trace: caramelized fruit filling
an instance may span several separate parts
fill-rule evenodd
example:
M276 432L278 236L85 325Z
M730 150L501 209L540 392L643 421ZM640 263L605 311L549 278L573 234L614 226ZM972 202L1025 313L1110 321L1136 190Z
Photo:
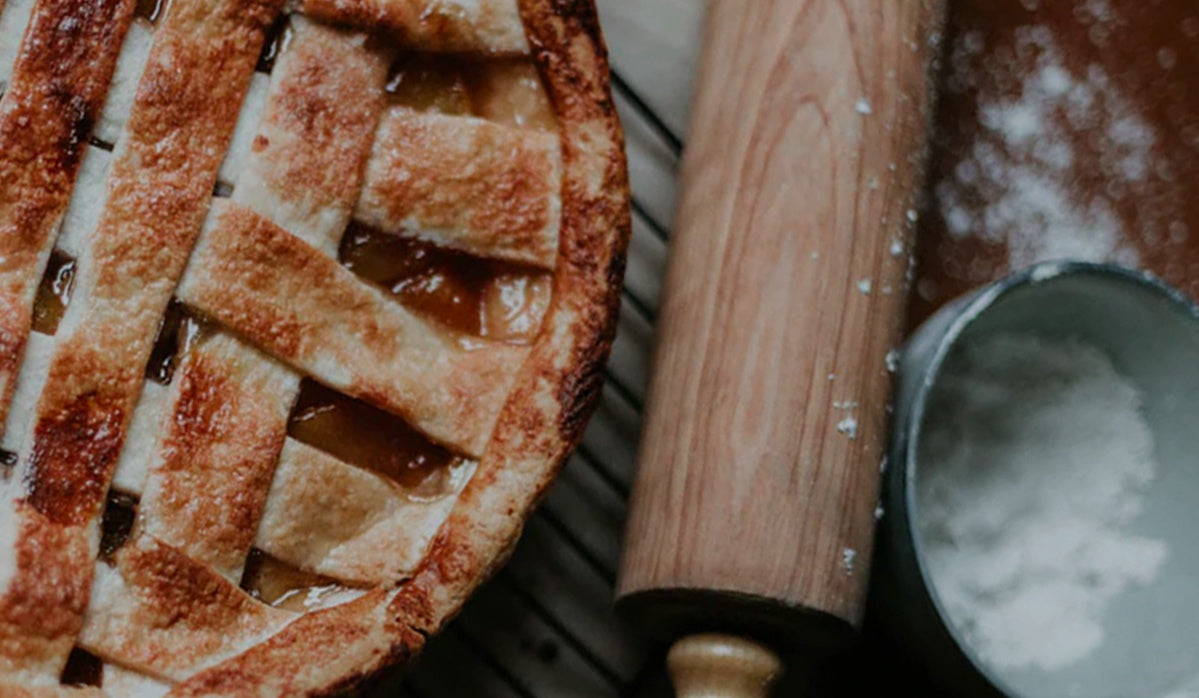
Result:
M270 73L277 58L286 48L291 39L291 29L285 14L281 14L268 30L263 47L255 68L256 72Z
M471 115L471 101L464 74L464 66L460 58L410 53L401 57L393 64L386 88L392 102L421 111L433 111L447 114L460 115Z
M152 24L156 23L165 11L168 4L169 0L137 0L137 4L135 10L135 16L145 20Z
M188 345L201 335L205 327L204 321L187 312L186 308L176 300L172 300L166 309L146 370L146 378L165 385L170 383L174 370Z
M55 249L51 254L47 267L37 290L34 303L32 319L32 330L49 335L54 334L70 299L75 270L75 260Z
M473 115L503 124L551 130L557 127L556 119L535 65L528 59L498 59L474 60L464 57L409 53L400 57L393 65L387 86L392 102L421 111L431 111L455 115Z
M73 686L88 686L101 687L103 664L100 658L79 647L74 647L71 651L59 681L64 685Z
M481 259L419 240L387 234L353 223L343 239L340 255L343 264L359 275L388 289L407 307L456 331L470 335L521 344L530 342L539 329L550 298L551 276L545 272L509 263Z
M254 597L271 606L297 612L304 612L318 606L330 595L347 588L333 579L305 571L274 558L255 548L249 554L240 586Z
M511 125L547 130L557 129L557 121L535 65L530 59L487 60L476 70L468 74L468 84L472 99L472 113L489 120Z
M136 516L136 508L139 500L131 495L111 490L108 494L101 525L101 532L100 553L101 559L111 562L113 555L127 540L132 530Z
M305 379L289 422L289 436L322 450L347 463L379 473L400 485L409 497L422 501L440 498L453 492L457 485L455 474L469 462L436 444L411 427L401 418L327 388L309 379Z

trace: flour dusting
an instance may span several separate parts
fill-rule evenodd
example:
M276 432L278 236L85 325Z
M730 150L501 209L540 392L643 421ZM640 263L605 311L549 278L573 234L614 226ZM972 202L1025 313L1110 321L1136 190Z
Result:
M980 32L966 32L956 40L950 54L947 90L960 93L978 91L977 109L981 130L934 187L934 201L950 235L958 239L974 237L1006 246L1013 269L1051 259L1108 260L1134 266L1139 261L1117 209L1121 202L1141 196L1157 173L1152 152L1158 136L1103 68L1095 64L1072 69L1048 27L1031 25L1016 29L1013 56L997 56L985 46ZM1087 4L1088 21L1109 21L1110 11L1103 2ZM1078 176L1083 164L1096 160L1101 182L1083 183ZM1144 231L1147 239L1162 235L1169 221L1137 221L1157 230ZM1018 82L1015 90L996 90L986 86L997 80Z
M1060 670L1089 656L1105 642L1104 618L1111 601L1124 590L1153 581L1168 555L1165 543L1129 533L1129 526L1142 510L1145 492L1156 474L1153 437L1141 413L1141 397L1101 351L1077 341L1053 340L1025 335L1002 335L967 345L947 362L926 414L919 457L918 520L929 576L948 618L983 662L995 668Z

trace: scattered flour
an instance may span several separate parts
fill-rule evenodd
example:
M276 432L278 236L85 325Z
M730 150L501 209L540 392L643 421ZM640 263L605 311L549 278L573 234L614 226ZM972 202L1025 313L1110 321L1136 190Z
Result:
M847 574L852 574L854 570L854 562L858 553L855 549L846 547L842 550L842 559L844 568Z
M851 440L856 439L858 428L858 422L854 416L850 415L845 417L837 423L836 428L839 433L844 434Z
M1139 394L1099 350L1076 341L1052 340L1023 335L1001 335L965 347L948 361L926 414L920 453L918 525L931 581L949 619L985 663L995 668L1058 670L1086 658L1104 643L1104 617L1110 601L1131 586L1153 581L1168 554L1164 543L1130 534L1128 525L1142 509L1144 492L1155 476L1152 436L1141 414Z
M934 186L935 203L952 237L976 237L1006 246L1013 269L1050 259L1111 260L1134 266L1139 257L1125 236L1125 225L1117 210L1120 202L1150 190L1150 178L1159 177L1151 153L1158 137L1101 66L1093 64L1077 71L1070 69L1051 31L1042 25L1017 28L1011 56L988 51L979 32L966 32L954 42L945 86L950 93L977 93L978 118L982 127L973 141L959 149L964 154ZM1109 21L1110 12L1104 3L1092 2L1085 7L1088 21ZM1080 182L1080 165L1097 160L1098 180ZM1169 221L1136 221L1139 226L1150 228L1142 236L1151 240ZM995 89L992 85L1014 83L1011 89Z

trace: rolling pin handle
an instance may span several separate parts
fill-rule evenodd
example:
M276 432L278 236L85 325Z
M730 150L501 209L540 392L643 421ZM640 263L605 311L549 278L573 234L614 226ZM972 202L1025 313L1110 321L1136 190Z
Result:
M697 634L684 637L673 644L667 656L667 664L678 698L766 698L772 686L782 673L783 665L776 653L758 642L737 636L718 634Z

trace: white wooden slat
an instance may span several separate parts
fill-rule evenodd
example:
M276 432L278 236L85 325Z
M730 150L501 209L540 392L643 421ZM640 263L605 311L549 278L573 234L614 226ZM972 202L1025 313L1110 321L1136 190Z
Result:
M698 48L700 29L705 3L699 0L596 0L602 25L613 65L672 128L680 136L685 134L693 81L693 67Z
M612 387L620 391L628 391L630 398L638 405L643 404L648 380L650 357L650 349L652 345L652 324L636 312L626 307L622 309L616 337L613 342L609 364L608 377Z
M562 639L561 635L503 581L498 579L479 590L469 603L470 612L464 612L456 622L468 643L475 646L476 653L484 652L514 675L527 687L537 687L531 693L537 696L599 696L612 694L615 690L602 673Z
M630 243L626 269L625 286L631 294L654 310L659 305L661 285L667 257L666 243L655 234L643 218L635 213L633 217L633 233Z
M599 562L609 580L613 580L620 554L621 530L626 512L626 506L622 496L606 487L592 468L581 457L574 457L564 468L555 487L549 492L542 506L569 534L580 545Z
M463 643L454 633L443 633L432 639L407 676L407 681L417 695L412 698L429 698L483 696L498 698L522 698L520 694L514 691L483 662L474 656L474 651ZM369 689L370 695L391 698L404 693L400 675L387 676Z
M559 535L541 519L529 523L527 534L528 542L517 549L506 573L524 592L555 617L578 642L587 646L589 654L624 683L637 671L642 662L643 644L615 614L611 602L613 588L611 583L594 572L573 548L556 543ZM561 594L556 591L564 584L569 584L579 593Z
M600 403L583 437L582 448L588 456L595 458L614 476L628 487L630 483L635 465L636 450L640 431L640 416L634 408L618 396L610 386L606 386Z
M627 158L631 185L638 201L656 221L664 225L669 225L673 218L676 173L678 165L678 157L663 138L661 134L645 117L644 113L620 93L616 91L615 99L625 133Z

